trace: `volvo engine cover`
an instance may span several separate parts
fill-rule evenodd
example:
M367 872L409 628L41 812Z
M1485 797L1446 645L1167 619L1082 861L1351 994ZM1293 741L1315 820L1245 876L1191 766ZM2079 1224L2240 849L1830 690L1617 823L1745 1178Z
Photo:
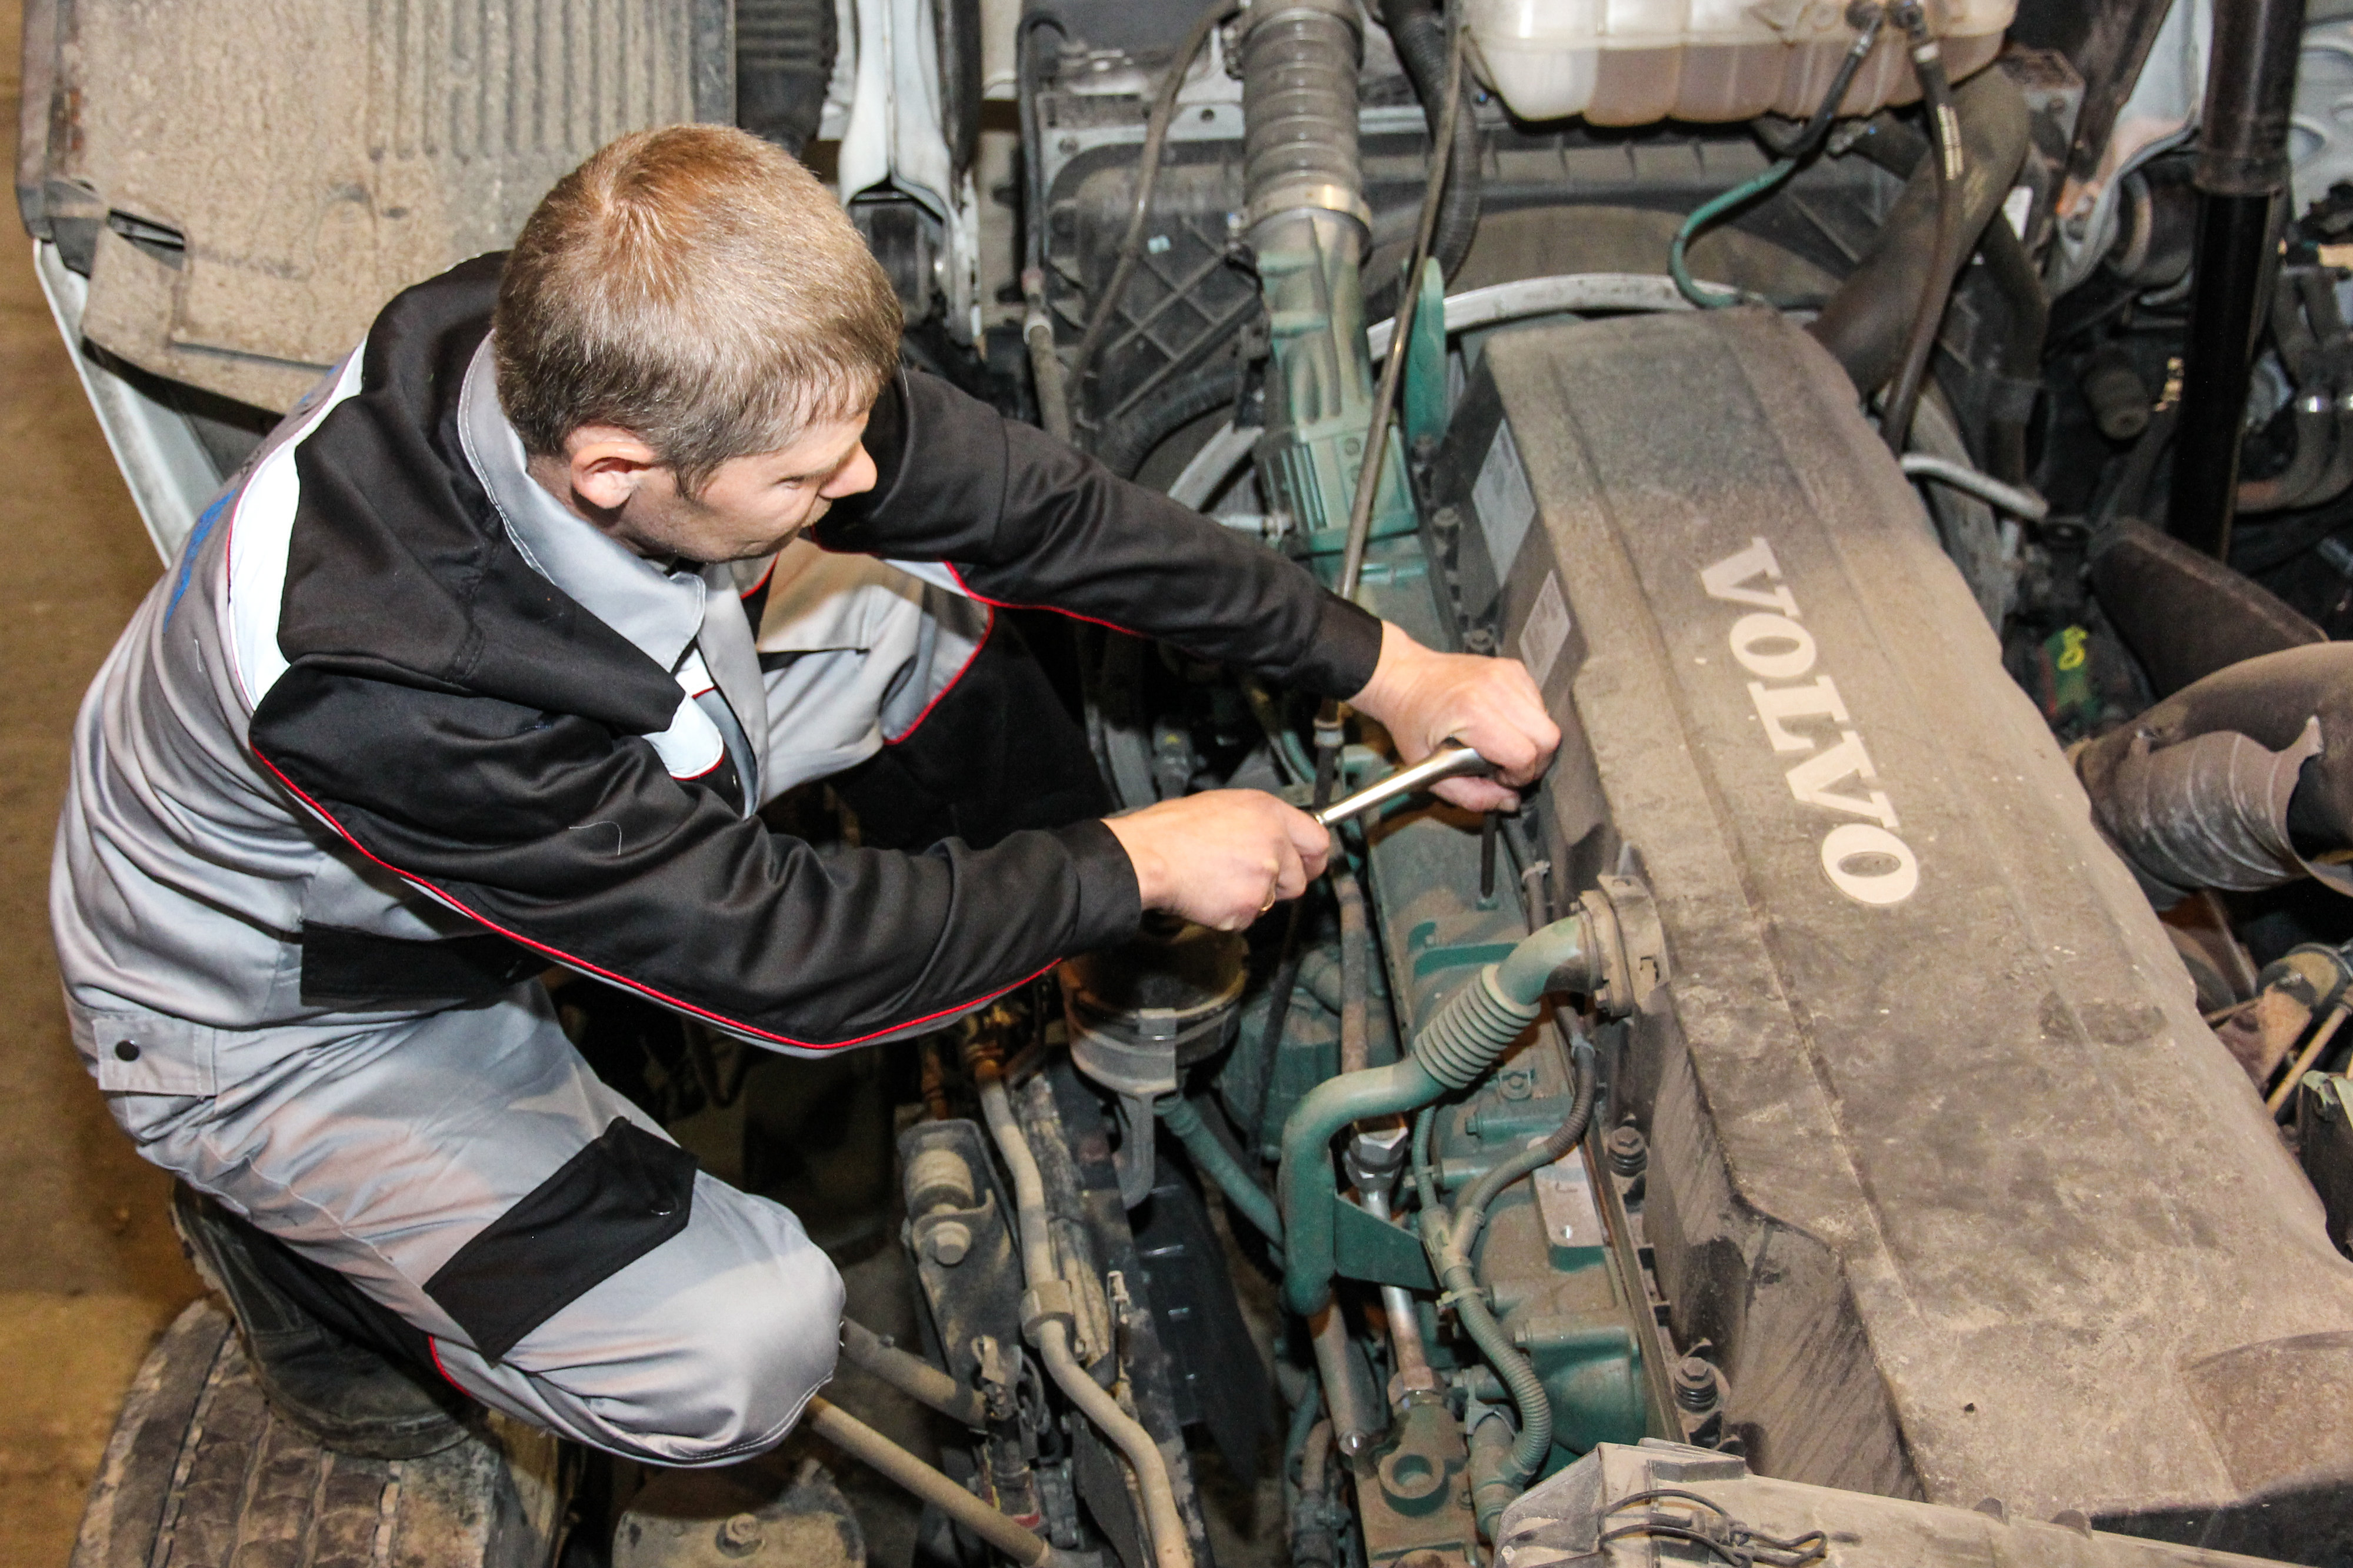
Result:
M1796 326L1765 310L1725 310L1524 328L1491 339L1438 459L1433 517L1463 617L1493 625L1535 676L1568 738L1545 791L1553 859L1576 887L1634 863L1655 894L1672 978L1637 1017L1619 1095L1652 1140L1647 1231L1680 1340L1713 1340L1730 1382L1728 1415L1760 1474L1968 1507L1989 1496L2034 1519L2076 1509L2105 1527L2307 1561L2343 1532L2353 1453L2353 1268L2329 1247L2318 1206L2242 1073L2198 1016L2189 980L2141 892L2091 826L2086 801L2036 711L2002 673L1996 641L1835 364Z

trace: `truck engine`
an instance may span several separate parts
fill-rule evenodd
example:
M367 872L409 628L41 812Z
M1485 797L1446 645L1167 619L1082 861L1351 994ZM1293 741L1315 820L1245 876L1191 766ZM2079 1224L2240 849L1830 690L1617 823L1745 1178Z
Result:
M2353 667L2332 640L2353 614L2353 15L2325 2L1568 6L1535 0L1002 0L385 4L277 24L225 0L50 0L31 8L19 196L59 322L163 552L389 290L506 238L548 181L617 131L666 119L728 119L785 142L835 183L907 306L907 357L1284 554L1429 645L1519 660L1566 739L1518 812L1477 816L1407 788L1337 816L1328 877L1242 933L1166 924L868 1060L795 1062L574 977L549 980L583 1054L728 1178L786 1201L855 1278L839 1382L779 1462L660 1473L492 1423L460 1448L411 1462L343 1460L276 1432L217 1308L193 1307L149 1359L94 1492L75 1563L986 1564L1388 1568L1572 1563L2341 1560L2353 1526L2353 1106L2338 1026L2353 1005ZM1379 728L1103 627L1038 631L1121 804L1251 786L1324 811L1405 771ZM301 32L317 97L161 136L266 25ZM816 785L771 809L780 831L855 837L858 823Z

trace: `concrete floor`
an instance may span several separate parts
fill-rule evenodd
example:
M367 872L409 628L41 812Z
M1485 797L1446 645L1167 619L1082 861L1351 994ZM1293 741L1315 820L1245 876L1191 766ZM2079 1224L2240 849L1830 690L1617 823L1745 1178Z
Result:
M0 232L0 447L10 470L0 513L0 1563L48 1568L67 1563L86 1492L123 1390L153 1337L199 1289L164 1218L165 1183L116 1131L68 1042L45 907L51 837L66 771L68 733L84 687L160 569L34 279L28 245L10 211ZM8 128L17 123L19 0L0 0L0 88Z

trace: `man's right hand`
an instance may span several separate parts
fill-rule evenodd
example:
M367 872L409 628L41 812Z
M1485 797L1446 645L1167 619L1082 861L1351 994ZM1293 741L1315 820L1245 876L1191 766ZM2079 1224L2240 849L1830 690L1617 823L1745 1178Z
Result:
M1298 897L1325 866L1330 837L1312 817L1266 793L1234 788L1184 796L1105 820L1134 864L1144 905L1220 931L1240 931L1279 900Z

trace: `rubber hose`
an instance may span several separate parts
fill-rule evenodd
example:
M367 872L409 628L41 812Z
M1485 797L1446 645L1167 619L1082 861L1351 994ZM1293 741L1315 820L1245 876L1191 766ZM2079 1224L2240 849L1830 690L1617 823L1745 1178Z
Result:
M1164 1096L1154 1106L1159 1119L1178 1139L1202 1173L1215 1183L1230 1205L1272 1243L1281 1243L1282 1227L1275 1202L1248 1173L1207 1123L1197 1108L1179 1093Z
M1932 269L1930 252L1936 219L1934 162L1915 154L1913 174L1857 268L1832 295L1808 331L1837 358L1859 391L1867 396L1883 387L1899 369L1905 336ZM1971 236L1983 233L2009 194L2028 146L2032 118L2021 90L2005 70L1981 70L1954 92L1953 100L1961 122L1965 155L1963 232ZM1901 123L1884 119L1874 121L1859 147ZM1925 151L1925 141L1913 133L1915 144Z
M2017 385L2008 393L2018 400L2018 406L2002 408L2000 396L1987 416L1984 468L1993 478L2012 485L2022 483L2026 476L2026 434L2033 400L2028 384L2039 387L2051 306L2039 273L2018 234L2008 222L1987 219L1978 244L1989 277L2005 302L2007 319L2001 342L2000 367L2003 376ZM1913 127L1891 117L1882 115L1855 143L1853 151L1902 180L1929 174L1921 164L1929 144ZM1974 82L1957 90L1973 173L2000 153L1982 146L1986 92Z
M2284 268L2274 279L2270 315L2272 334L2295 394L2292 397L2295 447L2288 468L2271 479L2240 481L2235 504L2242 514L2276 511L2305 504L2327 475L2335 455L2337 417L2328 386L2328 367L2316 332L2306 322L2298 279Z
M1237 380L1236 370L1229 363L1198 368L1176 377L1149 394L1128 413L1106 423L1096 437L1096 454L1105 466L1123 479L1132 479L1161 444L1193 421L1234 403Z
M1458 112L1452 134L1452 153L1430 252L1450 283L1459 272L1475 238L1482 204L1483 172L1481 166L1479 132L1475 114ZM1433 142L1441 134L1449 46L1443 22L1429 0L1386 0L1380 10L1394 47L1423 109ZM1381 279L1367 294L1366 313L1369 320L1393 314L1401 278Z
M1905 25L1912 37L1915 71L1923 89L1932 137L1930 164L1936 179L1937 212L1930 269L1909 326L1905 351L1883 405L1880 433L1892 455L1900 457L1908 444L1913 420L1928 375L1956 276L1983 226L1965 230L1966 156L1950 84L1942 62L1940 45L1927 26L1925 9L1915 3L1908 7Z
M2333 500L2353 487L2353 340L2338 307L2334 282L2328 273L2315 268L2303 273L2298 281L2306 312L2318 339L2327 378L2333 393L2334 442L2330 462L2322 476L2300 500L2302 506L2316 506Z
M1599 1083L1591 1045L1580 1038L1575 1053L1577 1084L1570 1111L1559 1127L1541 1142L1491 1169L1464 1193L1443 1228L1444 1239L1439 1250L1440 1279L1461 1323L1504 1383L1520 1415L1520 1429L1509 1454L1504 1479L1520 1488L1537 1474L1550 1452L1553 1421L1549 1396L1529 1361L1514 1346L1492 1313L1468 1257L1484 1220L1486 1208L1504 1190L1534 1171L1562 1157L1582 1139L1590 1121Z

